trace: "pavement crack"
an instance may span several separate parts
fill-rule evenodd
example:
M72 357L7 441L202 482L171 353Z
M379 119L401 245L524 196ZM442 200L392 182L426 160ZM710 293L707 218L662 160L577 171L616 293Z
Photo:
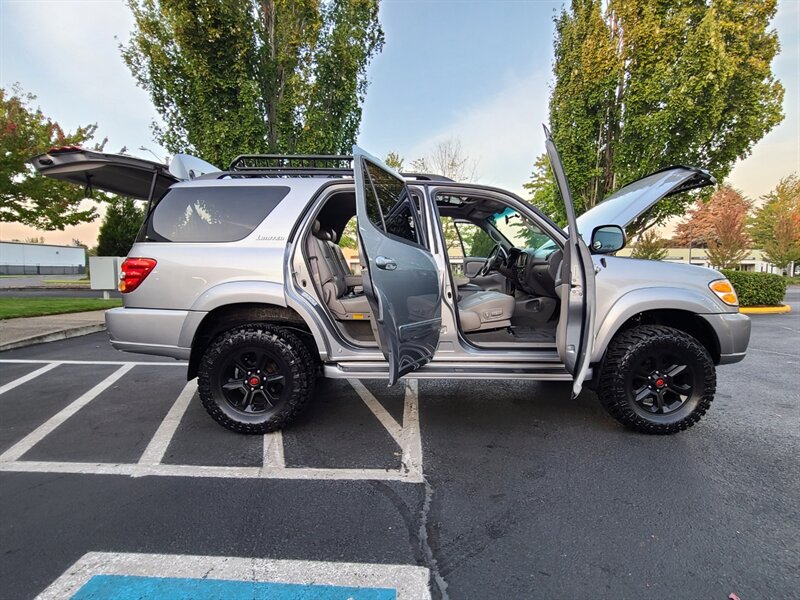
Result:
M425 494L420 515L419 540L425 563L431 573L431 578L436 585L441 600L450 600L447 591L448 584L444 579L439 569L438 562L430 545L428 539L428 521L434 490L427 477L423 477L423 482L425 490Z
M440 600L449 600L449 596L446 590L448 586L440 572L437 560L428 539L428 518L431 507L431 503L434 492L433 488L426 478L423 478L424 489L425 493L419 513L419 526L415 528L415 520L411 511L400 495L386 483L378 481L371 481L370 485L388 499L397 510L407 530L411 550L417 564L424 566L430 571L433 584Z

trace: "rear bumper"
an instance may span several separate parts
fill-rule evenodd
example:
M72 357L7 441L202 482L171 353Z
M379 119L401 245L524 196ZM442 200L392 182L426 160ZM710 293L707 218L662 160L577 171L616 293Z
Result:
M748 316L740 313L723 313L719 314L707 314L701 315L711 326L715 331L720 347L720 357L719 364L730 364L738 362L744 359L749 341L751 330L751 322Z
M107 311L105 316L107 329L112 346L118 350L129 352L158 355L179 359L189 359L191 348L180 346L180 338L183 327L189 312L177 310L140 309L132 308L116 308Z

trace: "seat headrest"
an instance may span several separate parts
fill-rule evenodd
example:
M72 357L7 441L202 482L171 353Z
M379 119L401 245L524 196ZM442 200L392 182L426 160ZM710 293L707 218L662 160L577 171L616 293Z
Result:
M338 238L336 230L332 229L329 229L330 240L334 243L338 243Z
M312 225L312 234L316 235L320 232L321 226L319 220L314 220L314 221Z

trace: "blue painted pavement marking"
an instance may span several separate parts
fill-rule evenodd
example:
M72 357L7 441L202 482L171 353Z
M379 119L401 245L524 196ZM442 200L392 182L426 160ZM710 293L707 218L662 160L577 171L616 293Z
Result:
M121 575L95 575L72 596L72 600L273 600L397 600L395 589L381 588L346 587L327 585L299 584L229 580L149 577Z

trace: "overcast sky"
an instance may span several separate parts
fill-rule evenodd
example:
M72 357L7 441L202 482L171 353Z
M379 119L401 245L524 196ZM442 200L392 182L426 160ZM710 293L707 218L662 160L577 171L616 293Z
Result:
M541 123L546 121L552 58L553 16L563 2L544 1L449 1L382 0L381 21L386 34L386 47L369 67L370 84L358 144L379 157L394 150L409 161L427 152L440 140L458 136L468 154L477 161L476 176L479 181L522 193L535 157L543 151ZM0 86L7 88L16 83L37 96L41 110L71 130L80 125L97 122L99 137L109 137L108 151L115 152L126 146L130 153L152 159L150 152L138 150L142 145L161 157L167 153L153 141L150 124L156 115L145 92L137 88L118 51L118 41L127 39L133 20L122 0L0 0ZM773 69L786 88L784 122L757 144L751 156L736 165L729 181L754 199L770 190L780 178L800 169L800 0L782 0L774 24L783 46ZM0 240L42 234L49 243L68 243L75 237L93 245L98 224L81 225L63 232L39 232L4 223L0 225Z

